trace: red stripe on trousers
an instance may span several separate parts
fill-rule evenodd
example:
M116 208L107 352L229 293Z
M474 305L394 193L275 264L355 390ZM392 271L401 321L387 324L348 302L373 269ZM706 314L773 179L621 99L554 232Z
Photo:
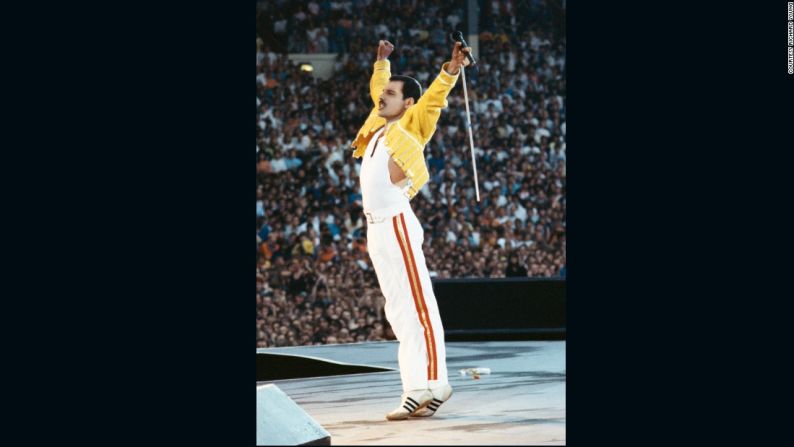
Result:
M429 338L431 345L433 362L431 362L433 367L431 380L437 380L437 356L434 335L432 325L429 319L429 309L424 298L419 274L416 265L416 261L412 251L410 241L403 214L401 212L400 218L406 239L408 251L412 261L411 265L412 265L414 274L416 279L419 298L420 301L427 314L427 329L429 332Z
M393 216L393 224L396 238L397 238L404 261L413 299L419 320L423 327L424 331L426 346L429 355L435 355L435 349L428 336L429 321L425 323L420 306L418 296L415 288L418 286L421 292L421 286L417 284L415 287L411 272L411 268L408 261L408 253L403 245L403 242L400 236L397 224L397 216ZM433 371L431 371L431 364L435 364L429 357L427 366L428 380L433 380ZM410 244L405 244L408 245L407 250L410 250ZM430 328L430 332L432 335L432 328ZM406 243L407 241L407 233L406 235Z
M438 377L438 356L436 353L436 340L433 331L433 326L430 322L430 312L425 301L425 297L422 291L422 282L419 276L419 272L416 268L416 259L412 248L411 247L411 240L408 236L408 229L405 225L405 216L400 212L400 218L405 236L406 245L408 246L408 254L411 258L411 266L413 269L414 275L416 278L416 287L419 293L419 301L427 316L427 325L425 328L429 333L430 344L428 354L432 356L433 361L429 363L433 366L430 376L430 380L436 380Z

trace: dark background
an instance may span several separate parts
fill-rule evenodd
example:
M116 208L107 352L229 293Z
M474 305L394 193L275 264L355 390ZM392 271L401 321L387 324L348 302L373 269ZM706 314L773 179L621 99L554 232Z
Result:
M8 267L5 301L7 424L29 439L90 444L253 445L255 419L251 231L254 208L251 135L254 5L184 2L176 4L35 5L30 21L9 12L21 28L7 43L8 143L4 144ZM788 315L782 308L791 292L774 283L788 277L791 223L788 192L792 77L786 74L784 2L698 5L685 2L611 4L568 1L568 111L567 440L570 445L626 445L734 440L758 444L772 439L786 412L770 405L788 402L786 351L774 345L787 339Z

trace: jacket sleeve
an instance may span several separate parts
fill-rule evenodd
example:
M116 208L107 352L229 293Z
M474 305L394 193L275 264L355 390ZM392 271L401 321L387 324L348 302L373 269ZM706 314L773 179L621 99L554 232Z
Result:
M370 82L370 93L374 105L369 114L365 122L357 134L351 145L355 149L353 153L353 158L358 158L362 156L371 135L376 129L381 127L386 124L386 120L378 115L378 102L383 90L388 83L390 76L390 63L388 59L375 62L372 76Z
M383 60L375 61L374 68L370 83L370 92L374 107L377 108L380 96L383 90L388 83L391 76L390 69L390 62L387 58Z
M454 87L460 74L454 75L449 74L446 70L448 66L449 62L444 64L440 73L431 84L427 91L423 94L415 106L416 110L413 118L420 134L425 141L429 140L434 132L442 109L446 108L448 104L446 98Z

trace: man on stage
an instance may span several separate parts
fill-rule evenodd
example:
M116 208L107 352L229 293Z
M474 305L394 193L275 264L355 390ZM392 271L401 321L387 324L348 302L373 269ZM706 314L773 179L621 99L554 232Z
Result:
M429 178L423 150L433 135L442 109L447 107L446 98L457 81L461 66L469 65L465 54L471 50L456 42L450 61L444 64L439 74L424 94L418 81L408 76L391 75L388 57L395 47L387 41L380 40L369 91L375 106L351 145L355 148L353 156L362 159L360 177L364 213L367 221L367 246L385 300L385 314L399 342L398 358L403 391L400 406L385 417L390 420L404 420L410 416L421 417L432 416L452 394L447 375L443 327L422 249L424 232L409 203Z

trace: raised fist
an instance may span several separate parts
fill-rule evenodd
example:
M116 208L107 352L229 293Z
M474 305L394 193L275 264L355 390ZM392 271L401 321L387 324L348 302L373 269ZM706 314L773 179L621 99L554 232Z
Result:
M380 40L377 55L377 60L383 60L387 58L391 54L394 49L394 45L389 42L385 40Z
M448 67L450 74L456 74L460 66L466 67L470 64L466 57L466 53L470 53L471 49L470 47L463 48L461 42L455 42L455 46L453 48L452 58Z

